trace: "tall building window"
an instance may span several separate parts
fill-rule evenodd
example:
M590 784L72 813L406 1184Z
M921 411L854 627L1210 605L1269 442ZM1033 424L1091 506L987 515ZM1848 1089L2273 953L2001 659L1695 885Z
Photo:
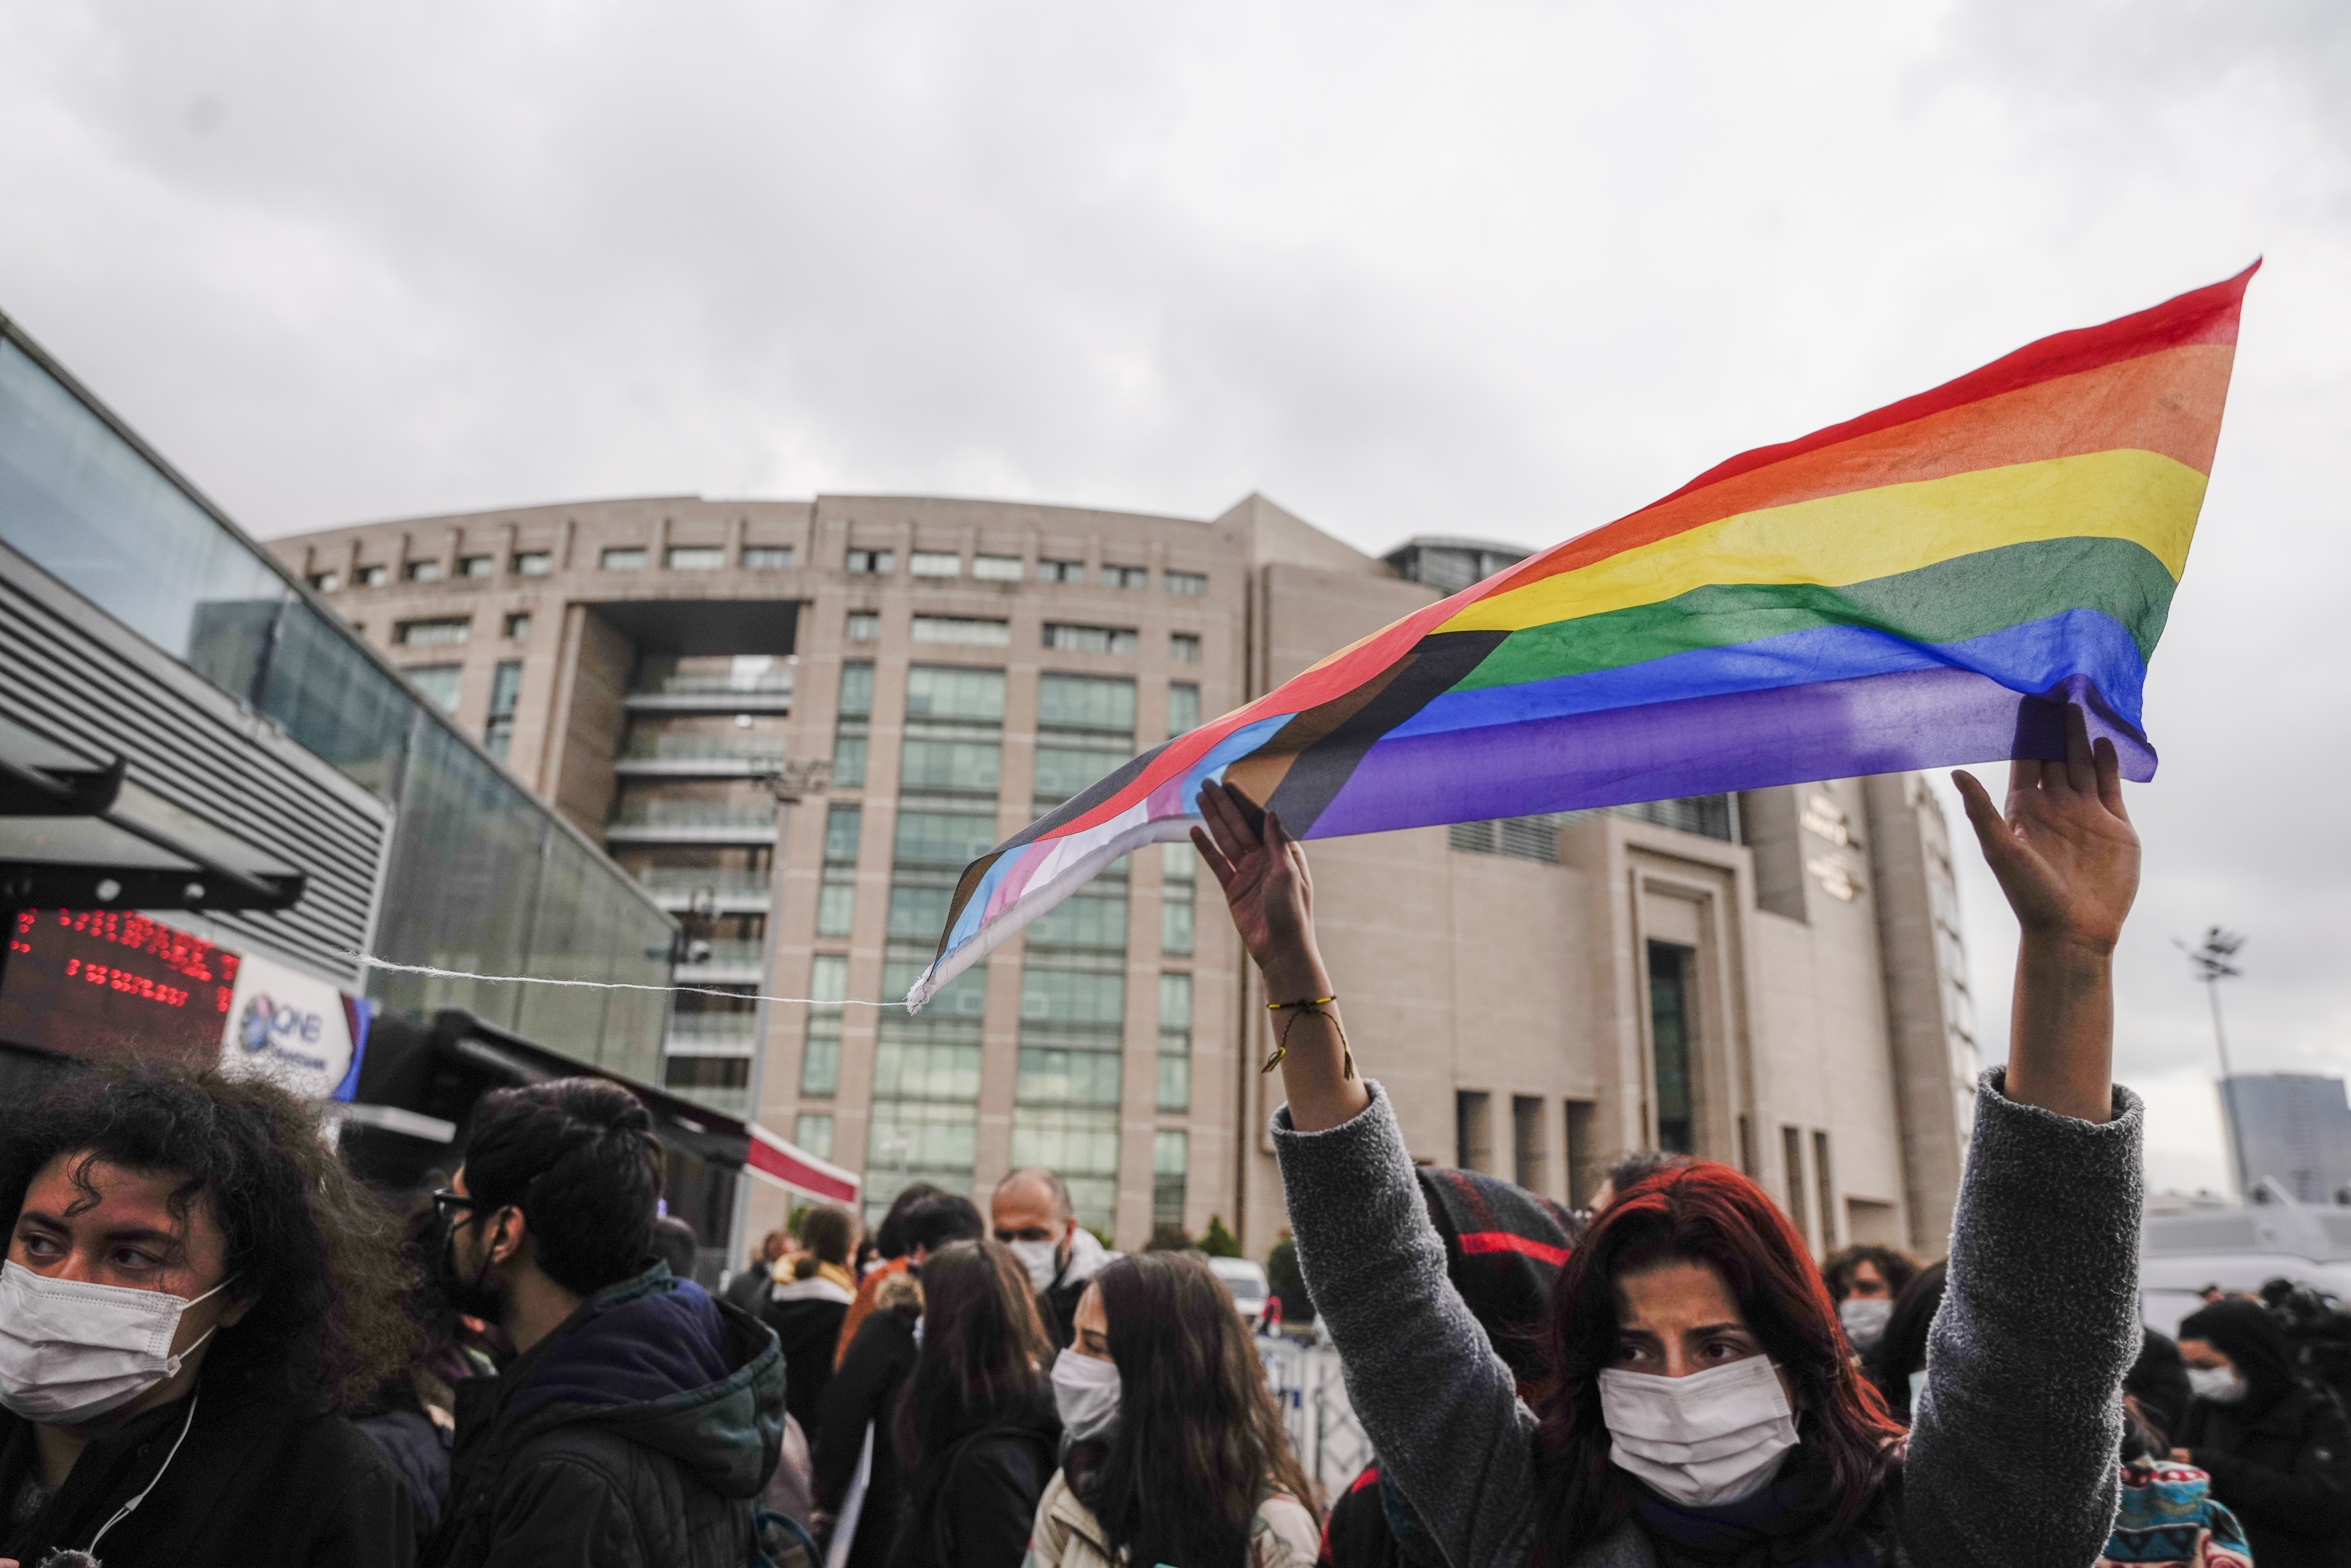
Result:
M911 618L911 638L914 642L991 647L1004 647L1009 644L1008 623L1000 618L916 615Z
M1560 825L1565 814L1546 814L1531 816L1458 823L1447 827L1449 846L1453 849L1552 864L1560 861Z
M832 1149L834 1118L831 1113L803 1113L798 1115L795 1121L793 1143L816 1158L831 1160Z
M1653 940L1647 944L1652 1036L1658 1147L1667 1152L1695 1153L1693 1058L1695 1026L1690 993L1695 957L1693 949Z
M1482 1091L1456 1091L1457 1161L1463 1168L1491 1173L1493 1167L1489 1095Z
M776 570L790 568L794 563L794 550L792 545L747 545L741 547L738 559L740 566L747 570Z
M848 639L852 642L869 642L878 640L880 636L880 617L878 611L850 611L846 617L845 628Z
M844 954L820 953L811 958L808 993L810 998L805 1031L799 1091L803 1098L830 1098L836 1093L842 1017L841 1001L846 998L848 961Z
M1076 584L1082 583L1084 576L1084 566L1082 561L1053 559L1040 557L1037 564L1036 577L1039 582Z
M469 616L400 621L395 626L393 642L406 646L441 646L463 644L469 639L471 621Z
M484 734L484 745L493 755L502 760L508 758L515 724L524 664L517 659L498 662L494 671L489 709Z
M606 548L599 556L601 570L618 572L642 570L646 564L647 551L643 546Z
M862 827L862 805L834 802L828 809L823 853L823 865L816 921L816 935L828 938L847 938L852 933L856 867Z
M976 580L1020 582L1023 576L1023 562L1020 556L980 554L973 557L971 574Z
M841 671L831 782L841 787L862 787L865 780L868 738L872 699L874 667L871 661L844 662Z
M1172 570L1163 570L1163 585L1167 593L1185 597L1203 597L1207 593L1208 579L1206 573Z
M1172 738L1196 728L1200 722L1200 691L1196 682L1170 682L1167 699L1167 735Z
M1134 753L1135 685L1132 678L1087 676L1050 672L1040 677L1034 803L1042 810L1077 794L1132 758Z
M1190 956L1194 953L1197 854L1188 842L1162 845L1163 872L1161 904L1161 952L1166 956Z
M389 567L383 565L361 565L355 568L354 579L357 586L370 587L383 586L389 579Z
M511 568L517 576L534 576L549 575L552 570L552 554L547 550L518 551L512 556Z
M1831 1161L1830 1136L1825 1130L1815 1130L1813 1135L1814 1158L1813 1172L1821 1247L1824 1252L1834 1250L1838 1244L1835 1208L1835 1189Z
M894 570L894 552L889 549L852 548L846 552L844 569L850 575L889 575Z
M673 545L666 550L665 564L668 569L681 571L712 571L724 569L726 553L722 545Z
M1182 1129L1172 1129L1155 1132L1153 1168L1153 1224L1180 1226L1184 1223L1188 1161L1188 1134Z
M529 611L510 612L503 618L503 635L508 641L526 641L529 637L532 625L532 617Z
M1548 1192L1548 1164L1545 1139L1544 1100L1539 1096L1512 1096L1513 1137L1513 1182L1532 1192Z
M337 592L340 586L340 576L333 571L323 571L310 574L308 578L308 584L314 591L323 594Z
M460 557L457 564L459 576L468 578L486 578L495 575L496 567L496 556L485 554Z
M1129 885L1125 862L1119 862L1028 928L1012 1137L1014 1165L1045 1164L1063 1175L1082 1223L1107 1230L1115 1200ZM1135 689L1133 680L1050 672L1040 677L1034 805L1048 810L1088 787L1134 756Z
M1047 622L1042 627L1043 645L1047 649L1067 652L1130 655L1137 650L1137 636L1134 628L1121 628Z
M418 583L432 583L439 580L442 575L440 562L436 559L421 559L405 562L403 575L406 580Z
M885 936L882 1000L899 1000L932 958L962 867L994 846L1006 683L1003 670L916 665L908 670L904 743ZM877 1026L874 1091L866 1156L868 1222L876 1222L905 1182L925 1179L951 1191L968 1192L975 1155L986 967L977 966L954 981L918 1014L885 1010Z
M910 554L909 575L918 577L939 578L954 578L961 576L961 559L956 552L915 550Z
M1782 1129L1783 1159L1787 1195L1787 1212L1800 1233L1806 1233L1809 1241L1810 1214L1807 1203L1802 1130L1799 1127L1783 1126Z
M457 705L463 666L455 664L410 666L401 671L422 694L446 713L454 713Z
M1188 1114L1191 1103L1190 1069L1193 978L1189 973L1165 972L1159 977L1156 1108L1163 1113Z
M1113 565L1106 563L1101 567L1101 581L1102 586L1120 588L1139 589L1147 587L1149 574L1147 566Z
M1176 632L1171 634L1169 639L1169 657L1173 661L1196 663L1200 659L1201 639L1196 633Z

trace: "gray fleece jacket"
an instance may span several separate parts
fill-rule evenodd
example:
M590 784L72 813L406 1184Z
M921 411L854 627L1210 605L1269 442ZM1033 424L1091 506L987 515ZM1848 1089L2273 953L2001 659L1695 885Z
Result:
M2122 1378L2138 1352L2137 1236L2141 1208L2140 1101L2117 1086L2113 1120L2093 1125L2007 1100L1997 1068L1984 1075L1952 1238L1948 1293L1929 1335L1929 1381L1912 1430L1900 1492L1901 1557L1920 1568L2083 1568L2100 1555L2116 1509ZM1530 1560L1536 1525L1535 1417L1446 1274L1446 1263L1384 1090L1370 1083L1371 1106L1343 1127L1311 1135L1293 1130L1286 1106L1274 1117L1274 1135L1301 1272L1342 1356L1348 1394L1384 1468L1398 1483L1455 1568L1509 1568ZM1630 1519L1606 1537L1556 1553L1581 1568L1653 1568L1658 1555Z

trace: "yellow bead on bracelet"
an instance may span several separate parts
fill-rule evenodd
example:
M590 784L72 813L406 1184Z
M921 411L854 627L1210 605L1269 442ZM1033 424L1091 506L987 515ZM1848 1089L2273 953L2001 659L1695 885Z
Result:
M1270 1002L1265 1004L1269 1012L1301 1011L1314 1011L1337 1002L1336 994L1286 1002ZM1327 1014L1338 1033L1343 1046L1343 1076L1353 1080L1356 1075L1351 1046L1347 1041L1343 1025L1334 1014ZM1287 1056L1287 1035L1294 1022L1283 1030L1275 1047L1260 1068L1260 1075L1271 1074Z

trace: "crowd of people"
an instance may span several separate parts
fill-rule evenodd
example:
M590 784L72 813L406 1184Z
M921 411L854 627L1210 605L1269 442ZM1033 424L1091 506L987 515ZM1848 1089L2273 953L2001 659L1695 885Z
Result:
M803 1209L715 1293L694 1283L697 1239L662 1208L664 1158L645 1106L610 1080L570 1078L488 1095L444 1185L404 1199L366 1189L339 1162L313 1109L256 1079L152 1068L82 1073L0 1127L0 1200L13 1216L0 1282L0 1568L266 1563L505 1568L826 1563L829 1568L1854 1568L1994 1563L2351 1565L2351 1430L2338 1387L2351 1317L2283 1281L2259 1299L2215 1293L2168 1338L2137 1320L2138 1101L2111 1081L2110 954L2135 888L2138 857L2109 752L2089 753L2076 719L2070 763L2017 765L2005 811L1967 779L1970 818L2022 928L2010 1064L1986 1075L1948 1257L1857 1245L1817 1266L1783 1211L1751 1179L1718 1162L1651 1151L1618 1162L1580 1212L1485 1174L1415 1165L1382 1088L1357 1076L1314 934L1305 853L1238 789L1209 787L1197 842L1275 1002L1293 1000L1274 1136L1294 1238L1276 1262L1335 1347L1374 1461L1327 1498L1294 1453L1248 1321L1196 1251L1109 1252L1050 1169L1014 1170L979 1205L925 1183L906 1187L868 1234L845 1208Z

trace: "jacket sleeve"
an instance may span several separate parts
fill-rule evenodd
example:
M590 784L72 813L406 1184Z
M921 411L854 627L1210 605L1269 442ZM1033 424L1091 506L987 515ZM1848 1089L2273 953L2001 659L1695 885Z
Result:
M1058 1472L1049 1482L1035 1511L1029 1532L1028 1551L1022 1561L1022 1568L1061 1568L1068 1535L1051 1511L1057 1489L1067 1484Z
M893 1324L886 1319L869 1317L825 1387L819 1403L816 1431L811 1435L813 1494L817 1509L828 1514L838 1513L857 1468L868 1426L877 1418L883 1394L890 1385L898 1348L891 1337Z
M934 1532L933 1541L944 1540L950 1549L940 1562L972 1564L1010 1564L1020 1561L1029 1542L1045 1478L1038 1472L1036 1454L1029 1445L982 1444L953 1474L935 1506L944 1514L944 1528Z
M2283 1469L2208 1448L2190 1448L2191 1462L2212 1476L2212 1495L2245 1522L2314 1541L2335 1541L2351 1529L2351 1423L2330 1398L2314 1403L2315 1417L2308 1425L2291 1469Z
M2093 1563L2111 1532L2117 1500L2122 1382L2143 1345L2137 1298L2142 1111L2136 1095L2117 1085L2110 1121L2080 1121L2007 1099L2001 1068L1984 1074L1952 1234L1947 1296L1929 1334L1928 1379L1914 1421L1905 1471L1900 1526L1903 1543L1917 1568L1954 1568L1988 1563Z
M499 1568L670 1568L645 1563L634 1522L617 1479L599 1466L569 1457L551 1457L519 1462L501 1493L482 1560Z
M388 1461L376 1456L371 1447L370 1457L376 1460L355 1474L320 1517L303 1561L306 1568L413 1568L419 1553L418 1512L405 1484Z
M1372 1104L1345 1125L1315 1134L1295 1131L1286 1106L1274 1116L1274 1137L1301 1272L1311 1300L1340 1352L1346 1389L1384 1472L1394 1477L1454 1568L1484 1568L1510 1560L1527 1526L1533 1492L1532 1415L1517 1398L1513 1377L1447 1278L1445 1261L1384 1090L1367 1081Z

